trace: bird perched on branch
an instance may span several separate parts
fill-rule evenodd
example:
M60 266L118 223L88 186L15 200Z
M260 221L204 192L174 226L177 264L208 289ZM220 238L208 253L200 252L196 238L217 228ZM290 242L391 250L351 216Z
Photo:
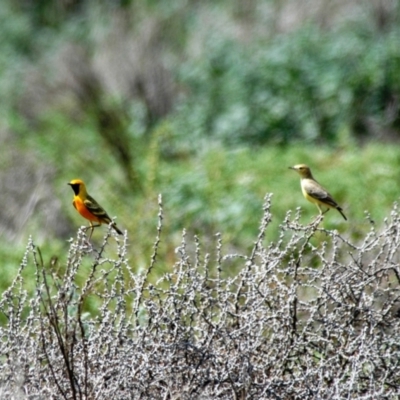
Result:
M300 174L301 178L301 186L302 192L305 198L316 205L320 212L320 214L327 212L330 208L334 208L339 211L345 220L347 219L342 210L342 209L336 202L328 191L324 188L314 179L310 169L307 165L303 164L299 164L289 168L294 170ZM324 212L322 209L322 207L328 207Z
M91 233L89 239L91 238L94 228L99 226L103 223L107 224L112 223L111 225L116 232L121 235L123 234L117 226L111 219L105 211L96 201L96 200L87 193L86 187L83 181L79 179L75 179L68 183L74 191L73 205L79 213L82 216L87 219L90 223ZM94 226L93 222L97 222L98 224Z

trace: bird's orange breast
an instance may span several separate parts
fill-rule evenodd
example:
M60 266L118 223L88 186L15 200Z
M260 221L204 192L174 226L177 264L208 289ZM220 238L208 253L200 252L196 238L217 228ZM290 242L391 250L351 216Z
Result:
M80 214L82 216L87 219L91 221L95 221L101 223L101 222L98 217L91 213L80 198L76 196L74 199L73 204L74 206Z

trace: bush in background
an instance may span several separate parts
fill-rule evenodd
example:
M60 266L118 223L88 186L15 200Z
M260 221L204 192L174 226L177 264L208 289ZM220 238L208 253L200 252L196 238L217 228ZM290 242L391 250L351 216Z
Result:
M210 139L217 140L226 145L274 143L287 144L294 141L323 142L339 144L352 133L354 138L359 139L368 137L393 139L400 126L399 114L400 68L400 50L396 43L400 32L396 29L378 36L373 30L368 31L358 23L341 29L324 31L315 26L306 26L292 33L258 41L245 46L228 38L211 40L207 44L204 55L197 59L188 61L181 69L181 82L187 86L190 94L181 105L174 119L174 132L188 145L195 146Z

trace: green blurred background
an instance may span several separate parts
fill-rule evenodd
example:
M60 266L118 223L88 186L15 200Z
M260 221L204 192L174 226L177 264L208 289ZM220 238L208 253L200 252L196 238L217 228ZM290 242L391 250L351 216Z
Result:
M130 262L136 270L148 266L157 230L158 194L163 195L164 223L158 266L166 269L174 263L183 228L201 238L206 251L215 247L215 234L221 231L226 252L247 252L256 240L265 193L273 193L272 204L273 219L265 240L275 240L287 211L302 207L301 221L306 225L318 211L301 196L298 176L287 167L300 163L309 163L317 180L327 187L345 211L348 223L335 210L327 214L323 224L355 240L370 230L366 210L379 228L399 197L400 155L400 8L399 1L261 0L122 0L118 1L76 0L2 0L0 10L0 116L0 181L1 287L7 286L18 268L29 236L41 247L45 261L56 254L65 263L69 240L85 222L72 207L72 191L66 184L73 178L83 178L90 193L128 233ZM94 231L94 243L101 243L105 228Z

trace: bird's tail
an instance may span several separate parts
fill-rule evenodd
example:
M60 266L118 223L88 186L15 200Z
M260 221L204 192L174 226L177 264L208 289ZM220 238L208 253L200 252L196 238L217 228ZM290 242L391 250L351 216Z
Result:
M113 228L118 234L123 235L123 232L119 229L115 223L113 223L112 226Z
M347 219L343 212L341 207L337 207L337 209L346 221L347 221Z

